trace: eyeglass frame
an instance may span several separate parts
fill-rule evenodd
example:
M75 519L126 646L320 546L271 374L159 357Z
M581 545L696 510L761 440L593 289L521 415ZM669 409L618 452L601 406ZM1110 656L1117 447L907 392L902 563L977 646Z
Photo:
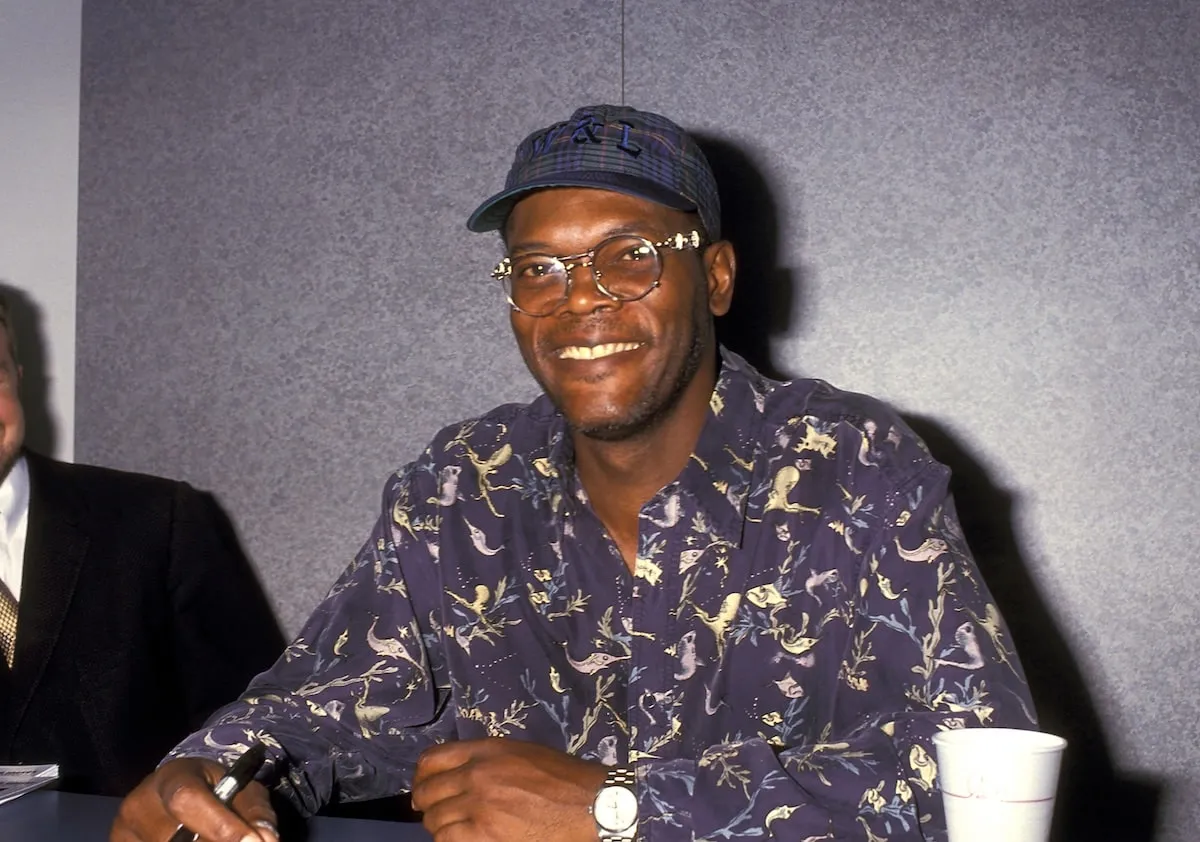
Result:
M569 299L573 282L572 271L577 268L586 267L590 269L595 286L605 297L618 302L634 302L644 298L660 286L663 268L662 260L658 250L664 248L673 251L698 250L702 247L703 239L696 228L686 233L676 233L659 242L634 234L617 234L606 238L588 250L577 254L562 256L534 253L537 257L546 257L562 265L565 278L562 297L545 313L534 313L521 309L515 302L509 289L505 286L505 296L512 310L534 318L542 318L550 315ZM624 238L640 240L652 247L659 262L659 274L645 291L632 298L619 297L603 285L600 272L594 267L595 253L609 242ZM509 255L500 260L492 271L492 277L504 285L504 280L512 277L512 261Z

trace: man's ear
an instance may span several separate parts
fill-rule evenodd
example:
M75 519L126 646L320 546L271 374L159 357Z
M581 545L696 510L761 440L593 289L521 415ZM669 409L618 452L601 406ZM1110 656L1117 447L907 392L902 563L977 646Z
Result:
M723 240L711 244L705 248L703 256L708 286L709 311L715 316L724 316L730 308L735 285L736 267L736 257L732 243Z

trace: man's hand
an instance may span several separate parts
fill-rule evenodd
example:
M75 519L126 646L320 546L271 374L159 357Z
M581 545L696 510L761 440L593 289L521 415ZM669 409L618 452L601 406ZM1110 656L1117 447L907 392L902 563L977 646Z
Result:
M443 743L422 753L413 782L412 806L424 813L423 824L438 842L534 842L542 839L557 842L596 842L595 822L588 811L605 778L608 768L537 744L502 738Z
M168 762L141 782L123 801L110 833L110 842L167 842L182 823L206 842L278 842L275 813L271 807L266 787L253 781L226 807L212 794L212 786L225 774L225 769L215 762L194 758L182 758Z

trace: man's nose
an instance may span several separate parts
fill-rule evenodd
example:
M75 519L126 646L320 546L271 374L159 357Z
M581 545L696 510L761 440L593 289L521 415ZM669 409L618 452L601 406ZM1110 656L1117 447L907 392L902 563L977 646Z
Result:
M600 286L594 260L589 258L572 263L564 267L567 274L567 294L564 307L567 311L580 314L593 312L600 309L618 306L619 302L604 292Z

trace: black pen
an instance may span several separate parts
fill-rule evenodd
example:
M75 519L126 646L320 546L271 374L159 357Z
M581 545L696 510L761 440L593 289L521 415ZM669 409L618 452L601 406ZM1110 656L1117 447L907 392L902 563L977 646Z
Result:
M228 771L214 786L213 793L222 804L228 805L236 795L252 781L264 764L266 757L266 745L260 741L255 741L233 764ZM169 842L194 842L198 835L181 824L171 838Z

